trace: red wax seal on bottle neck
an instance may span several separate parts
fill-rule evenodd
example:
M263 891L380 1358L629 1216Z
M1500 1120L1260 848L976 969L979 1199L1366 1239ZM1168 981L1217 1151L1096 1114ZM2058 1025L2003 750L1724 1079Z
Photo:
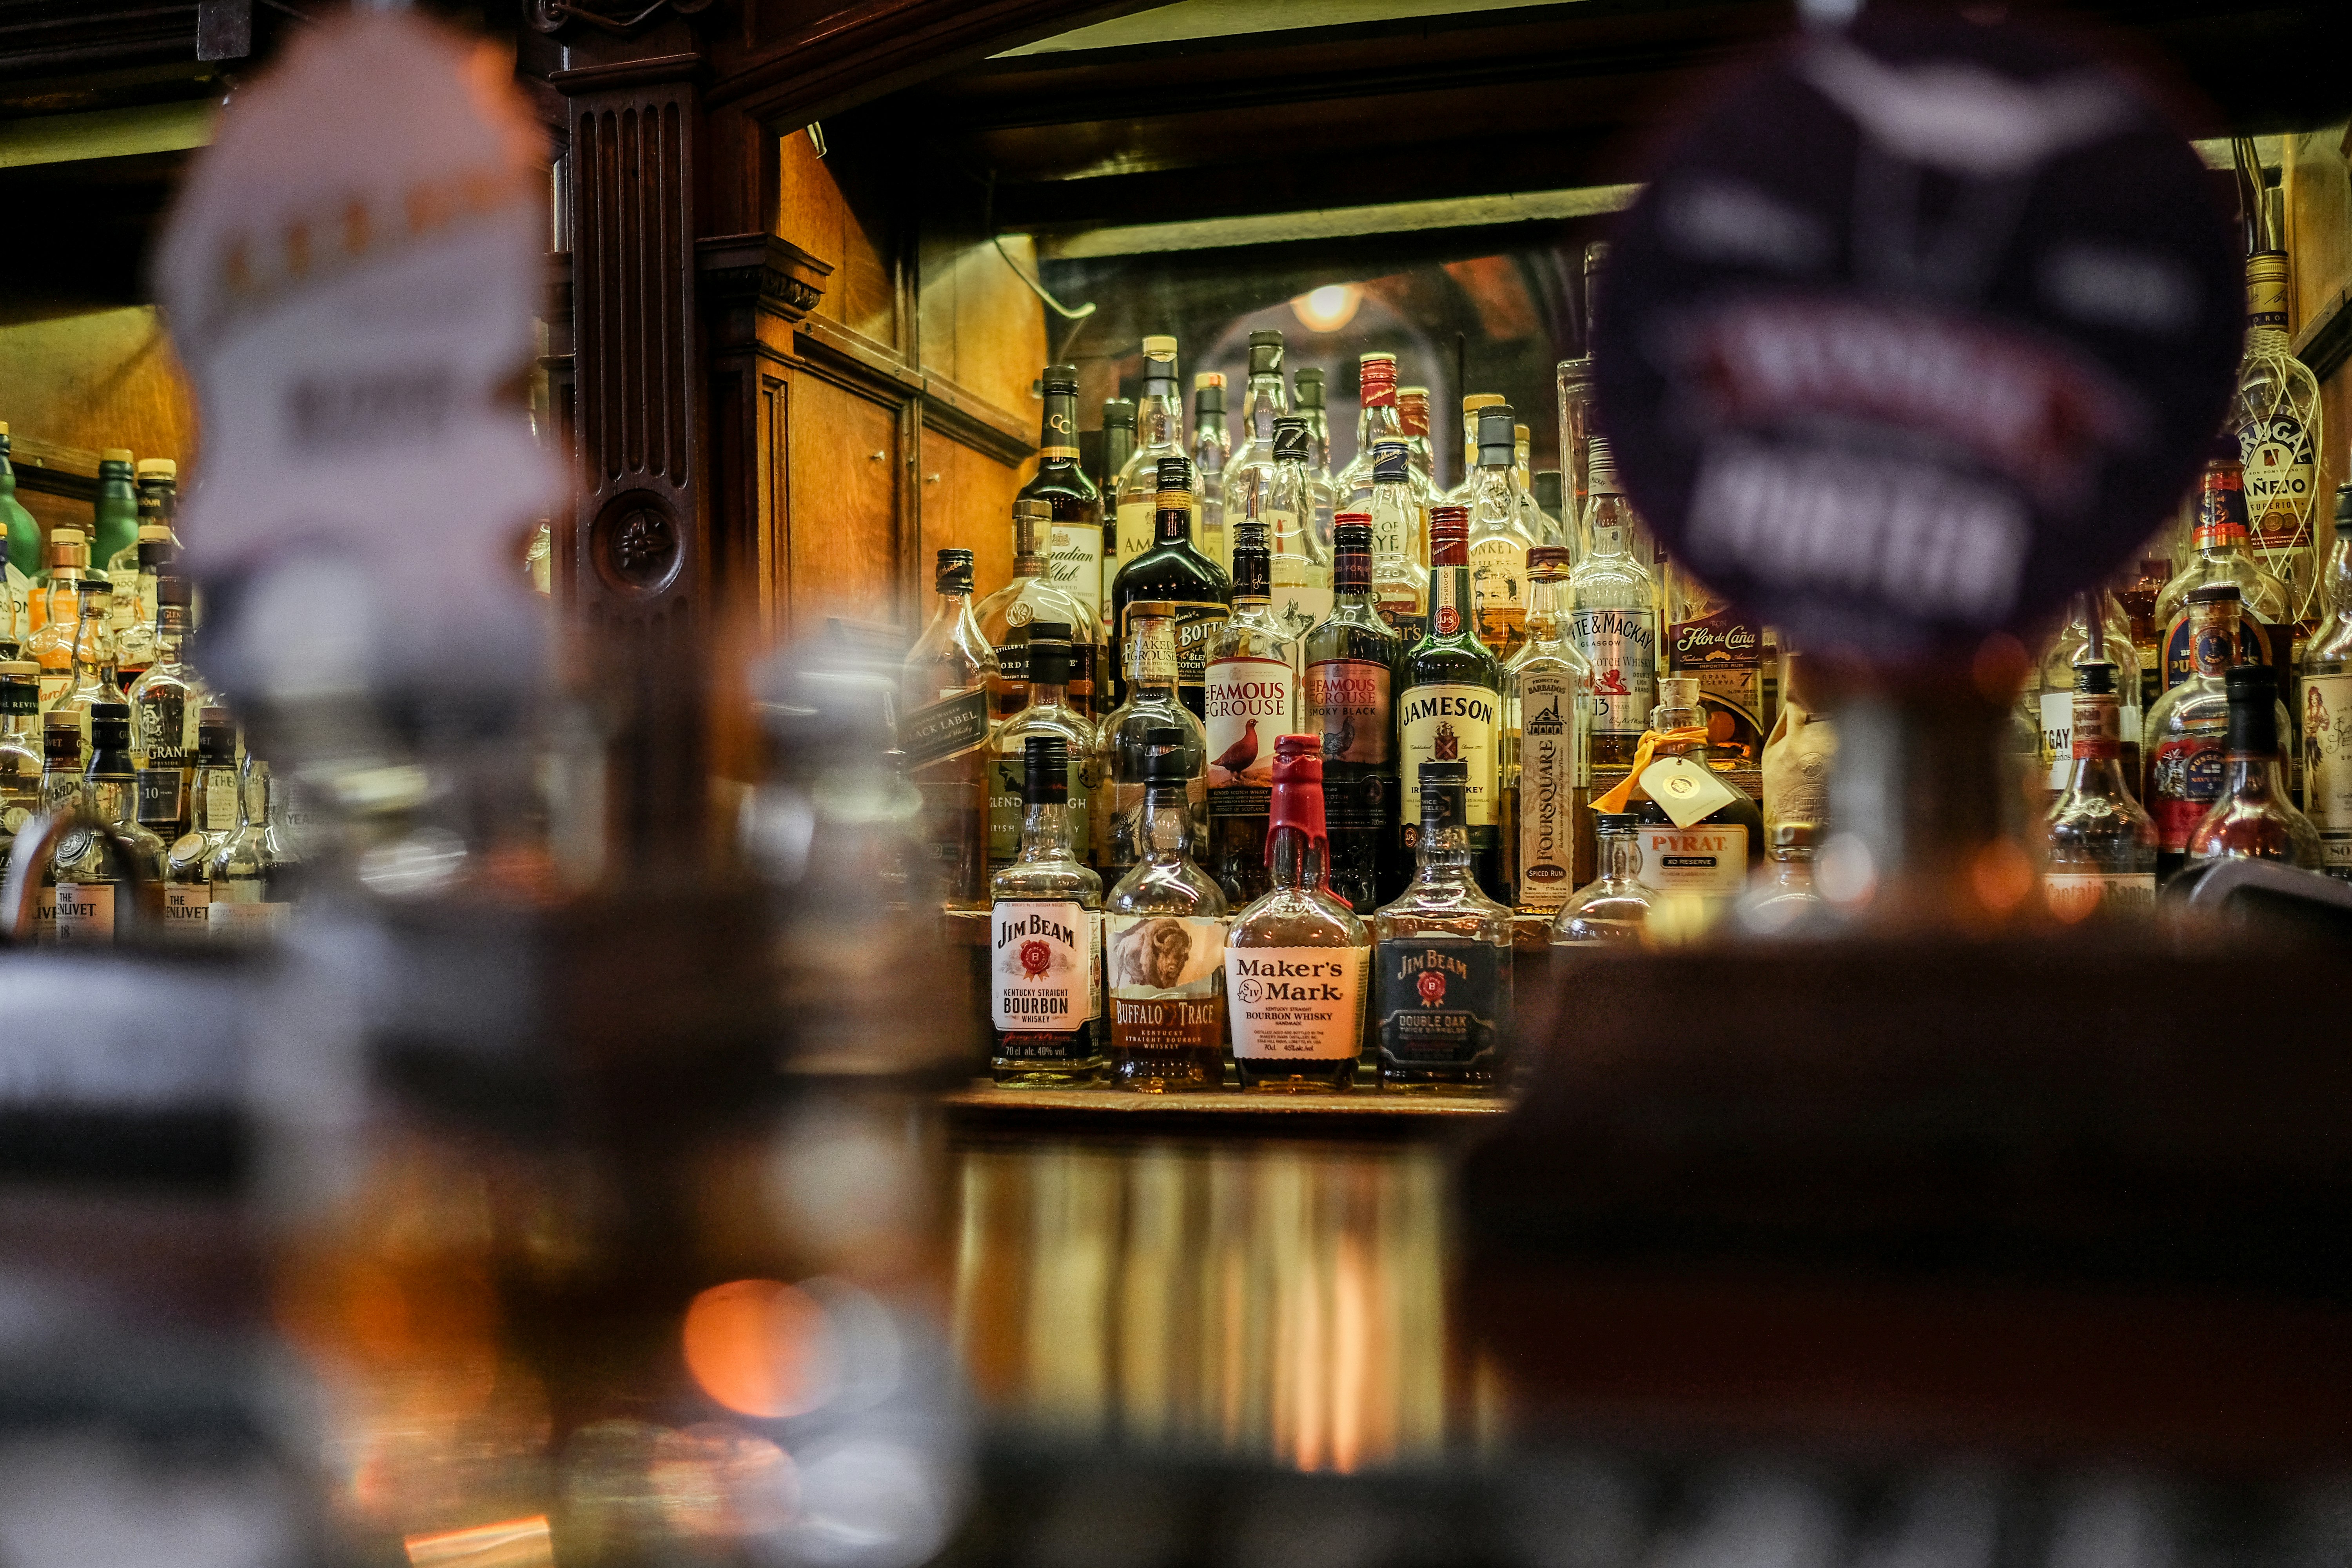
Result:
M1430 509L1429 532L1432 565L1435 567L1468 565L1468 508L1456 505L1438 505Z
M1322 736L1286 734L1276 738L1267 842L1268 865L1273 865L1276 841L1283 829L1289 828L1304 834L1310 844L1328 857L1323 784Z

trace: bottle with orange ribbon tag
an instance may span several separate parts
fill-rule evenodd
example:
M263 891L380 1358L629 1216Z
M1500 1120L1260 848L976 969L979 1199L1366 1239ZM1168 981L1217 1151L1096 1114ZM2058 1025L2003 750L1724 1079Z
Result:
M1633 812L1638 816L1643 884L1659 894L1694 894L1706 900L1732 900L1744 889L1750 869L1764 858L1762 816L1757 803L1707 766L1706 731L1696 677L1669 677L1657 681L1662 701L1652 711L1649 730L1639 740L1631 772L1608 795L1594 802L1594 812Z

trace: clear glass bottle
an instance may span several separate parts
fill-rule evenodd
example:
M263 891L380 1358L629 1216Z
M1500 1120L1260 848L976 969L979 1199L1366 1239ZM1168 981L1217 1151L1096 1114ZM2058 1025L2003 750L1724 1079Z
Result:
M1113 584L1129 563L1158 544L1157 511L1163 503L1163 459L1173 458L1185 461L1187 477L1188 537L1197 538L1200 520L1198 497L1191 492L1189 458L1175 337L1155 334L1142 339L1143 386L1137 405L1136 445L1119 473L1115 493L1116 542L1113 558L1107 563ZM1118 626L1116 605L1109 614L1114 635Z
M1111 797L1109 810L1095 810L1097 849L1094 864L1115 879L1139 859L1145 762L1150 732L1161 727L1178 728L1188 737L1188 792L1194 811L1196 842L1206 834L1206 735L1203 724L1179 698L1175 611L1172 605L1143 600L1129 606L1126 701L1102 723L1103 764Z
M1413 489L1409 445L1401 439L1388 438L1375 444L1371 486L1360 510L1351 501L1342 515L1360 516L1370 527L1371 589L1380 617L1407 644L1417 640L1426 629L1429 574L1426 506Z
M119 636L138 624L152 624L155 611L152 599L142 597L140 592L144 556L141 547L150 541L163 541L169 548L165 560L175 554L179 544L173 527L176 512L176 463L165 458L137 460L133 469L137 526L132 543L106 559L104 566L114 591L114 628Z
M1461 760L1470 764L1466 819L1482 886L1502 888L1506 870L1499 863L1498 752L1504 685L1501 666L1472 625L1466 510L1445 502L1432 509L1430 618L1426 633L1399 656L1394 681L1399 769L1402 783L1395 866L1410 865L1415 857L1421 811L1415 781L1423 762Z
M1504 668L1504 712L1499 764L1504 860L1512 868L1515 906L1523 912L1550 915L1565 902L1577 883L1577 827L1589 793L1589 665L1570 637L1570 559L1565 547L1540 544L1528 552L1527 639Z
M1478 478L1479 416L1485 408L1505 405L1507 401L1501 394L1486 393L1465 395L1461 402L1463 436L1461 478L1456 484L1439 498L1444 503L1463 506L1466 510L1475 504Z
M2292 351L2288 331L2289 258L2283 249L2264 249L2249 256L2245 267L2249 326L2230 421L2244 468L2247 519L2256 559L2288 587L2289 623L2308 623L2318 599L2314 568L2318 497L2315 458L2322 437L2322 407L2317 379Z
M1526 424L1515 424L1512 479L1522 523L1530 538L1538 543L1558 545L1564 542L1557 521L1539 503L1531 466L1531 431Z
M49 704L49 711L74 715L88 738L91 712L98 703L126 704L128 700L115 680L115 646L111 627L111 584L104 577L91 573L78 583L79 611L72 646L72 663L68 685Z
M2308 640L2300 668L2301 741L2304 750L2303 786L2305 805L2321 836L2326 870L2336 877L2352 880L2352 481L2338 487L2335 503L2336 532L2324 582L2328 606L2326 617Z
M1437 499L1433 452L1431 442L1432 409L1430 390L1424 386L1400 386L1396 392L1400 431L1406 443L1412 472L1417 481L1413 492L1423 500L1423 510Z
M1225 963L1231 1033L1238 1080L1244 1091L1334 1092L1350 1089L1362 1048L1371 948L1367 924L1326 887L1328 846L1323 813L1321 742L1317 736L1287 735L1277 738L1269 851L1273 887L1237 913L1227 939Z
M1508 404L1496 404L1479 411L1478 460L1470 515L1470 557L1478 635L1501 660L1507 663L1525 641L1527 552L1541 541L1529 531L1513 471L1515 414Z
M1327 559L1331 546L1333 521L1337 510L1337 487L1330 465L1331 445L1326 405L1326 383L1323 370L1306 366L1294 374L1294 405L1297 414L1307 422L1308 446L1307 469L1311 501L1310 530Z
M211 859L244 822L242 782L237 763L236 730L226 709L212 707L202 710L190 802L191 824L188 831L168 847L165 859L163 927L167 937L202 939L207 935Z
M72 683L75 643L79 623L79 584L88 569L86 536L79 529L58 527L50 531L46 568L35 580L31 613L35 626L19 652L39 665L41 705L45 713Z
M2145 715L2139 704L2140 671L2128 618L2115 596L2103 589L2095 591L2104 609L2098 649L2093 649L2090 629L2091 593L2075 594L2069 602L2069 617L2042 658L2035 680L2041 742L2037 763L2052 797L2065 788L2074 767L2070 738L2076 670L2093 661L2116 665L2124 777L2137 780L2140 775L2140 737Z
M142 523L137 549L138 561L127 588L118 581L114 584L111 626L115 641L118 683L127 691L152 663L156 656L155 624L159 608L157 592L158 576L170 570L176 554L167 530L160 525Z
M1572 639L1593 670L1591 761L1595 768L1630 765L1656 700L1657 593L1651 571L1630 552L1629 537L1635 517L1619 488L1606 439L1596 435L1589 438L1587 482L1591 491L1585 514L1586 553L1571 574Z
M1104 401L1100 460L1103 468L1097 484L1102 522L1102 537L1099 551L1100 568L1097 598L1105 641L1116 660L1116 647L1111 642L1110 596L1118 567L1116 511L1118 482L1135 447L1137 411L1133 399L1116 398Z
M1088 644L1097 651L1090 656L1081 652L1074 661L1073 704L1091 718L1108 709L1108 670L1100 668L1104 604L1103 493L1081 465L1077 423L1078 373L1074 365L1048 365L1041 379L1043 404L1038 468L1016 496L1016 518L1020 502L1045 502L1052 521L1045 538L1044 575L1052 585L1087 607L1087 636L1073 630L1074 649ZM1131 438L1133 409L1129 405L1129 433Z
M991 879L990 959L993 1079L1001 1088L1064 1089L1096 1085L1102 1077L1101 879L1072 856L1065 805L1068 755L1061 737L1038 733L1025 742L1024 780L1024 816L1020 856Z
M2243 471L2234 438L2219 437L2202 470L2195 501L2194 552L2158 595L2155 618L2162 627L2163 684L2167 690L2189 678L2195 662L2189 600L2190 593L2209 584L2227 584L2237 588L2241 608L2238 628L2245 659L2270 662L2275 668L2287 668L2292 623L2286 584L2259 563L2249 550Z
M2146 719L2143 749L2146 785L2140 797L2156 824L2159 837L2158 870L2159 882L2185 864L2189 837L2222 790L2229 707L2224 676L2233 666L2262 660L2247 649L2241 632L2239 589L2231 582L2203 584L2188 595L2193 632L2189 640L2193 664L2189 677L2162 694ZM2287 732L2282 713L2277 732Z
M150 631L152 659L126 693L132 713L134 759L141 769L174 768L184 772L191 764L205 700L205 687L198 673L183 658L191 585L175 573L166 573L158 582L156 620Z
M1276 419L1274 467L1266 482L1253 488L1248 520L1265 526L1272 562L1272 597L1274 613L1298 639L1328 615L1332 600L1330 556L1314 524L1318 501L1307 460L1309 448L1306 420L1296 415Z
M130 716L127 705L110 702L99 705L89 717L90 745L82 796L92 821L69 831L58 843L53 857L56 939L61 945L82 942L112 942L139 918L133 903L134 890L143 888L151 900L160 899L164 846L158 837L136 820L137 778L130 757Z
M2101 660L2073 665L2068 726L2069 761L2060 794L2042 823L2044 900L2053 914L2070 923L2094 916L2144 916L2153 911L2158 843L2155 823L2135 796L2127 782L2133 775L2122 754L2120 686L2137 687L2116 663Z
M1026 811L1024 784L1027 741L1039 733L1063 740L1067 762L1063 805L1074 857L1083 862L1091 859L1096 837L1092 812L1100 790L1103 769L1099 732L1066 699L1066 684L1071 661L1070 626L1062 622L1032 622L1023 646L1031 690L1030 703L995 726L987 745L988 863L991 875L1018 858Z
M1216 372L1200 372L1194 376L1193 417L1191 448L1199 496L1200 542L1203 553L1230 569L1230 543L1225 535L1227 522L1223 501L1223 471L1234 446L1226 420L1224 375Z
M1230 612L1231 586L1227 571L1202 554L1194 544L1191 465L1181 455L1161 461L1153 545L1123 563L1112 589L1111 610L1115 648L1123 644L1133 605L1146 603L1162 605L1175 622L1178 690L1181 700L1199 716L1203 713L1206 654Z
M5 874L15 837L42 809L40 785L44 763L39 731L37 666L26 659L0 660L0 876Z
M1041 498L1016 500L1013 505L1014 559L1012 580L976 604L973 616L997 659L1000 692L995 706L999 719L1019 710L1030 700L1026 647L1034 626L1041 623L1063 626L1069 647L1066 695L1070 708L1091 718L1103 659L1094 611L1055 579L1050 542L1068 531L1054 521L1052 502Z
M2324 858L2318 830L2289 798L2284 777L2275 671L2270 666L2248 664L2231 668L2224 676L2227 712L2221 793L2190 833L2187 844L2188 864L2221 858L2254 858L2271 860L2314 871L2322 870Z
M1394 666L1403 645L1379 610L1373 576L1372 528L1364 514L1342 511L1335 523L1335 602L1330 615L1309 633L1305 644L1299 729L1321 735L1330 888L1361 915L1395 893L1388 857L1400 789L1394 742L1392 685Z
M1107 1060L1113 1087L1149 1092L1210 1090L1223 1087L1226 1043L1223 951L1228 904L1224 891L1191 858L1193 837L1187 737L1181 729L1164 725L1144 734L1140 858L1105 897L1105 961L1109 1008Z
M1735 929L1750 937L1777 938L1828 934L1832 927L1826 905L1815 889L1813 868L1818 835L1816 824L1794 820L1773 824L1765 865L1734 905L1732 919Z
M907 758L909 777L923 795L931 874L946 904L958 908L983 907L986 897L985 749L991 728L998 671L994 655L980 629L971 603L973 556L970 550L942 549L937 554L935 583L939 601L931 620L901 667L898 742Z
M85 787L82 767L83 738L79 726L70 715L44 715L42 719L42 770L38 784L39 810L45 814L83 805ZM34 938L37 943L57 941L57 874L60 844L42 868L36 914ZM88 845L74 845L69 860L77 861L88 852Z
M1289 389L1283 372L1284 338L1279 331L1263 330L1251 332L1248 343L1248 365L1234 445L1224 463L1223 490L1228 521L1220 564L1230 572L1231 524L1252 515L1254 491L1270 481L1274 459L1275 420L1290 413Z
M1337 507L1342 510L1371 510L1379 447L1384 441L1406 442L1398 387L1396 357L1391 353L1370 353L1360 356L1360 405L1355 452L1349 462L1333 477L1333 489ZM1418 513L1435 499L1408 462L1406 481Z
M1276 738L1298 729L1300 644L1292 626L1274 611L1270 598L1271 559L1264 526L1254 520L1238 522L1234 549L1234 610L1208 657L1205 672L1205 724L1207 752L1207 869L1236 906L1265 892L1268 885L1265 851Z
M284 849L272 842L270 831L273 805L269 770L265 761L247 752L239 770L238 826L216 844L207 860L206 928L209 940L241 943L265 941L278 933L293 891L289 884Z
M1426 762L1420 767L1421 829L1414 876L1403 893L1375 914L1377 1070L1381 1089L1444 1093L1493 1092L1502 1087L1507 1071L1514 1002L1511 910L1483 894L1473 874L1465 810L1466 763Z
M1653 906L1652 893L1641 879L1643 857L1639 843L1637 817L1632 813L1599 813L1595 818L1598 878L1573 895L1554 918L1549 941L1553 947L1589 948L1637 946L1643 942Z

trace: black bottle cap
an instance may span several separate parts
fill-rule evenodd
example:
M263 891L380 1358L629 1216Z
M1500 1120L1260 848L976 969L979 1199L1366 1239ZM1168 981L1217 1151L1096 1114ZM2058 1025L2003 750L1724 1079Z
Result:
M2110 696L2116 693L2117 667L2112 663L2094 662L2074 667L2074 690L2078 695Z
M139 541L136 545L137 560L142 567L160 569L172 562L176 552L171 541L167 538Z
M1185 731L1173 726L1159 726L1147 729L1142 737L1139 773L1146 783L1187 783L1191 776L1191 761L1187 751Z
M1196 416L1204 414L1223 414L1226 411L1225 390L1223 381L1220 377L1214 381L1196 380L1194 401Z
M1601 813L1595 816L1596 837L1631 837L1638 828L1638 818L1632 813Z
M1462 825L1466 819L1466 791L1469 765L1464 761L1428 761L1420 764L1418 773L1422 797L1422 825L1425 834L1444 826Z
M935 572L935 591L940 594L968 594L971 592L974 555L970 549L949 548L937 551Z
M92 572L79 579L76 585L78 594L84 596L100 593L110 593L112 589L111 580L102 572Z
M1408 481L1410 474L1410 447L1406 441L1396 439L1381 439L1373 444L1373 479L1381 483L1399 483Z
M1034 685L1056 686L1066 684L1070 674L1071 650L1066 626L1033 626L1026 646L1028 679Z
M1023 797L1025 805L1058 805L1067 803L1067 742L1062 736L1032 734L1025 739Z
M1056 394L1075 395L1078 391L1079 384L1078 371L1074 364L1055 364L1045 367L1041 378L1042 392L1048 395Z
M1334 554L1360 554L1369 557L1371 550L1371 529L1369 522L1334 521Z
M175 573L166 573L158 574L156 592L159 604L185 607L192 604L191 585L186 578Z
M1258 331L1251 333L1248 345L1249 374L1253 376L1281 374L1285 343L1283 334L1278 331Z
M52 713L44 717L44 759L50 763L74 764L79 761L83 734L71 715Z
M1563 477L1559 469L1536 469L1532 475L1532 492L1538 507L1555 516L1560 515L1565 491Z
M1309 458L1311 447L1307 419L1300 416L1289 415L1276 417L1274 423L1273 450L1276 460L1306 462Z
M1294 404L1301 410L1321 410L1325 408L1325 373L1320 368L1307 367L1296 372Z
M2279 743L2276 718L2277 686L2275 670L2268 664L2251 664L2231 667L2224 675L2228 706L2226 753L2261 755L2276 752Z
M1501 460L1508 461L1515 451L1517 415L1511 405L1507 403L1488 405L1478 410L1477 438L1482 464L1493 460L1489 454L1499 453Z
M1181 490L1189 492L1192 486L1192 466L1188 458L1181 457L1164 457L1158 460L1157 488L1160 491Z
M1266 524L1254 521L1244 521L1231 525L1233 531L1232 552L1232 594L1236 597L1269 598L1271 594L1271 554Z
M95 703L90 708L89 731L93 752L127 752L130 744L130 710L127 705L115 703Z
M1135 426L1137 416L1134 400L1121 397L1106 400L1103 408L1103 424L1105 428L1122 427L1131 429Z
M2186 596L2187 603L2197 604L2221 602L2238 602L2241 597L2241 591L2234 584L2216 583L2203 584L2189 590Z

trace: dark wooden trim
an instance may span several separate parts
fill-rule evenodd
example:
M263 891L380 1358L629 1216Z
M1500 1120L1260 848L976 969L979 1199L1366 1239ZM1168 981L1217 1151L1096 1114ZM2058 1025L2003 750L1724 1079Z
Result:
M926 369L920 402L926 427L1008 466L1017 466L1036 455L1033 422L1025 421L939 374Z
M2352 300L2352 288L2340 290L2311 318L2295 336L2293 346L2295 354L2321 383L2326 381L2352 356L2352 311L2346 309Z
M559 91L567 95L579 92L619 90L637 87L690 79L704 67L704 57L696 52L683 52L552 71L546 79Z
M925 380L919 372L907 366L895 349L824 317L809 316L795 325L794 350L809 363L828 368L845 384L883 399L892 401L921 396Z
M767 312L795 322L805 317L820 301L833 266L772 233L709 237L695 241L696 265L708 298L730 304L748 302Z
M19 489L94 505L99 492L98 452L53 444L18 433L12 435L10 462Z

